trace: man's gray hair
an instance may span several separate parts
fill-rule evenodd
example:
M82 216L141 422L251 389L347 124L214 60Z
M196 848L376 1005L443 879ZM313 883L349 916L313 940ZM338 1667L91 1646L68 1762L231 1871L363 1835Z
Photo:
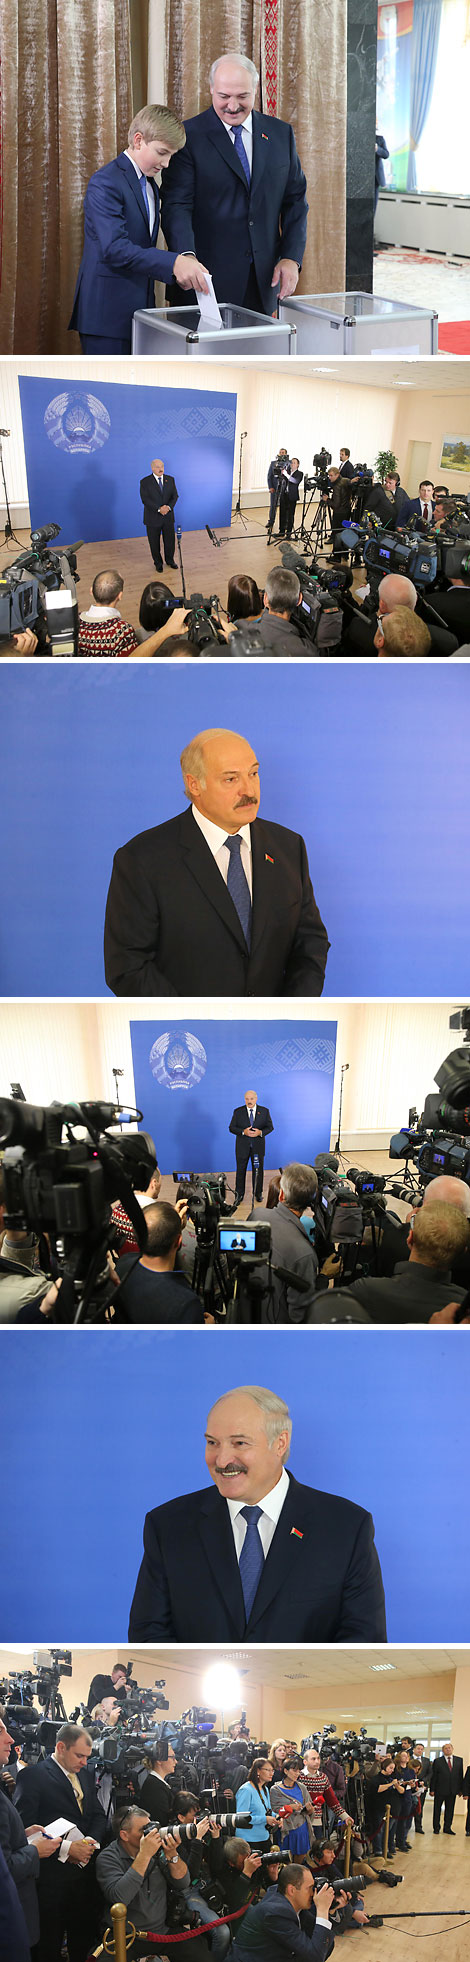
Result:
M56 1744L62 1743L69 1749L80 1740L84 1739L92 1746L92 1739L88 1730L76 1723L69 1722L65 1722L60 1728L57 1733Z
M317 1175L313 1167L303 1164L294 1162L286 1166L281 1173L281 1188L287 1205L302 1211L311 1203L317 1192L318 1186Z
M235 62L250 75L255 89L259 80L259 72L252 61L235 50L228 50L215 60L212 64L209 77L210 86L212 87L217 69L221 61L228 60Z
M210 740L230 735L236 736L237 732L227 730L223 728L209 728L199 733L182 751L180 760L186 794L190 795L186 785L188 776L195 777L203 788L205 784L205 776L204 747ZM237 740L241 739L237 736Z
M276 612L289 613L298 603L300 592L300 582L296 573L283 566L275 566L269 572L266 580L265 589L269 607Z
M264 1426L269 1445L273 1444L282 1431L288 1431L289 1442L282 1461L284 1464L289 1456L290 1443L292 1431L292 1422L288 1406L285 1401L269 1390L261 1386L243 1385L221 1394L225 1397L245 1395L250 1397L262 1411L265 1417L265 1422Z

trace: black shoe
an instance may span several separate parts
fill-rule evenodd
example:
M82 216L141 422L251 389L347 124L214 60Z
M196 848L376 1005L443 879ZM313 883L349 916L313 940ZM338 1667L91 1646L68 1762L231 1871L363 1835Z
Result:
M457 1836L452 1828L444 1828L443 1831L446 1836Z
M424 1829L420 1826L415 1826L415 1833L420 1836L424 1836Z
M162 572L163 570L163 564L161 560L159 561L154 561L154 564L155 568L158 572Z
M168 569L178 570L177 563L173 560L165 562Z
M439 1836L440 1831L440 1827L436 1828L433 1829L434 1836Z

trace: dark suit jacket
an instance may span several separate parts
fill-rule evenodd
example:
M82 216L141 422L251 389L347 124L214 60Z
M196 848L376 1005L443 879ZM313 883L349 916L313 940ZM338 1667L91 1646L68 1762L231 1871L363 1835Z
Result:
M409 515L416 515L421 520L422 516L421 507L421 501L419 497L409 500L410 508ZM431 517L434 513L434 502L431 502Z
M301 1962L323 1962L333 1947L332 1935L329 1929L321 1926L315 1927L311 1935L306 1935L300 1925L295 1910L287 1898L278 1892L277 1886L271 1886L261 1901L252 1905L236 1929L233 1950L234 1962L243 1962L251 1955L256 1956L258 1962L286 1962L286 1956L298 1957Z
M289 482L281 475L281 495L289 500L295 506L299 496L300 485L303 479L303 472L299 469L293 472Z
M398 486L393 502L393 523L400 527L406 526L412 514L412 502L402 485Z
M159 1636L186 1642L248 1640L255 1642L373 1642L386 1640L384 1595L371 1514L350 1501L300 1485L289 1472L289 1490L268 1553L248 1624L228 1507L214 1486L174 1499L147 1514L144 1530L144 1554L130 1615L129 1640L150 1641Z
M154 475L150 473L140 481L140 494L144 506L143 515L143 522L145 526L153 524L159 517L161 505L166 504L173 509L179 498L174 479L171 475L163 474L163 489L161 491Z
M156 248L159 225L159 191L155 179L151 180L155 198L155 223L150 235L147 210L139 178L129 158L123 153L92 175L85 196L85 229L84 248L78 275L69 327L87 335L118 338L131 337L133 315L136 310L154 306L154 280L172 281L176 252L169 254Z
M413 1322L428 1323L432 1314L454 1299L458 1302L464 1298L465 1289L455 1286L449 1271L447 1275L416 1262L407 1260L397 1263L393 1277L371 1276L352 1283L347 1290L347 1297L360 1303L374 1323L408 1324ZM333 1296L326 1299L333 1314L337 1303L341 1305L343 1298L343 1290L334 1290Z
M432 1766L429 1788L431 1795L435 1795L443 1800L447 1797L461 1794L463 1782L463 1759L459 1756L454 1756L451 1771L444 1756L442 1753L434 1762Z
M0 1962L26 1962L30 1962L30 1947L24 1915L15 1884L8 1869L3 1852L0 1847Z
M81 1810L69 1780L51 1757L47 1757L34 1765L28 1766L18 1773L15 1791L15 1804L25 1827L37 1822L46 1827L58 1817L64 1817L102 1844L109 1835L104 1812L96 1796L93 1775L86 1769L79 1775L84 1795L84 1808ZM44 1864L49 1872L58 1865L58 1854L53 1856Z
M173 252L194 250L211 272L218 301L242 304L253 261L264 311L272 315L276 309L277 290L270 285L277 259L287 256L301 265L306 242L307 222L306 181L298 158L292 126L280 120L253 110L253 160L250 186L226 128L212 107L185 123L186 146L172 157L162 186L162 224L167 243Z
M252 941L249 954L235 906L208 846L189 808L172 820L138 835L116 853L107 904L105 930L105 968L107 984L117 995L275 995L286 994L321 995L329 943L312 891L305 844L300 835L258 817L251 828L253 883Z
M274 1297L274 1308L262 1302L261 1318L286 1323L305 1323L313 1320L315 1304L315 1286L318 1269L318 1259L312 1242L302 1226L300 1218L283 1201L273 1208L257 1206L251 1216L252 1221L269 1223L271 1227L273 1264L290 1270L309 1283L309 1293L297 1291L278 1275L273 1275ZM264 1270L259 1270L261 1278Z
M355 469L350 460L348 459L339 466L340 476L347 479L353 479L355 475Z
M15 1806L4 1792L0 1791L0 1847L4 1855L9 1871L17 1889L27 1928L31 1946L39 1940L39 1915L36 1883L40 1873L40 1860L36 1848L28 1842L22 1821Z
M230 1132L236 1136L237 1145L246 1146L248 1152L252 1146L259 1155L264 1155L265 1139L274 1129L269 1109L261 1105L257 1105L255 1116L255 1129L260 1129L262 1133L261 1138L245 1138L243 1134L249 1122L249 1116L245 1103L241 1107L235 1107L229 1127Z

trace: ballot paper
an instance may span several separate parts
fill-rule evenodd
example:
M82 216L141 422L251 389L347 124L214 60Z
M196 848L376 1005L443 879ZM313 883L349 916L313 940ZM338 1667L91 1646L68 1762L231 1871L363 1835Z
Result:
M99 1843L88 1835L84 1835L75 1823L69 1821L65 1818L58 1818L35 1834L29 1836L29 1844L35 1844L40 1837L47 1837L53 1839L61 1839L63 1843L63 1849L75 1842L83 1841L86 1837L97 1850Z
M200 291L195 294L196 301L199 308L203 326L209 329L223 330L223 322L214 291L211 275L207 273L208 289L207 293Z

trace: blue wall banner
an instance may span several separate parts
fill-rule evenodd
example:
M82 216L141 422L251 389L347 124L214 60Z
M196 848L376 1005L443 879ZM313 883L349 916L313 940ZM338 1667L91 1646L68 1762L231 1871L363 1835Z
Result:
M235 1166L235 1137L228 1131L233 1109L243 1103L245 1092L254 1090L259 1102L270 1108L274 1129L266 1141L266 1167L277 1166L295 1160L311 1164L317 1153L330 1147L336 1036L336 1022L293 1022L193 1021L187 1024L174 1017L164 1022L131 1021L131 1030L136 1104L143 1114L143 1126L154 1138L159 1166L163 1173L188 1170L220 1172Z
M187 530L230 524L237 397L233 394L190 388L93 382L89 389L84 381L19 377L31 523L32 529L51 522L61 523L61 542L125 539L142 534L143 508L139 492L140 478L149 473L153 458L162 459L167 472L174 476L179 494L175 521Z

